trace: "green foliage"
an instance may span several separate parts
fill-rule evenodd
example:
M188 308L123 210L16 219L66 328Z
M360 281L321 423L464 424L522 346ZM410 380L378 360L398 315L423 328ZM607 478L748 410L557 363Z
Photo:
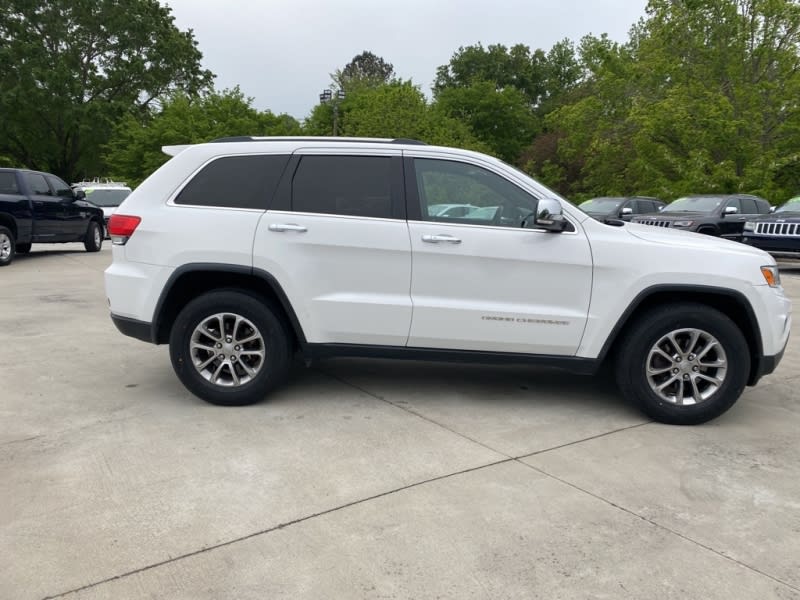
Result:
M252 100L244 97L239 88L219 92L211 92L194 97L181 93L174 94L158 108L142 116L126 115L116 128L107 149L106 159L112 176L136 185L170 158L161 151L162 146L200 143L221 137L244 135L297 135L301 133L300 123L288 115L276 115L268 111L260 112L251 106Z
M645 193L669 198L688 193L749 191L780 199L798 193L797 163L795 157L800 126L800 108L796 100L800 91L800 6L792 0L700 0L694 1L650 0L646 18L633 29L629 43L619 46L602 39L588 38L581 44L581 59L587 76L577 93L549 116L546 125L562 135L556 153L530 161L531 170L541 169L546 162L578 175L561 182L560 189L575 196L626 193Z
M394 74L394 66L370 51L365 51L357 55L344 67L334 72L331 76L337 90L343 90L349 93L360 87L375 87L392 81Z
M466 124L443 114L437 105L429 105L420 89L409 81L396 80L390 83L369 87L361 87L356 89L340 102L338 108L339 134L345 136L362 137L411 138L437 145L454 146L484 151L489 151L488 147L475 138ZM333 108L329 103L315 106L304 125L304 133L308 135L330 136L333 129Z
M112 0L5 0L0 17L0 152L9 156L21 165L51 171L68 180L102 174L101 148L118 120L146 108L157 98L177 90L193 93L208 85L213 75L200 67L201 56L191 31L183 32L175 27L170 9L155 0L129 0L123 3Z

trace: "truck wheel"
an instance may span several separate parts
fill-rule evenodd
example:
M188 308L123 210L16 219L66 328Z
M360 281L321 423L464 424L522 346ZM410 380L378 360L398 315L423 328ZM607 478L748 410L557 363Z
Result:
M84 241L84 245L87 252L97 252L101 249L103 240L103 233L102 229L98 223L94 221L90 221Z
M704 423L724 413L738 400L746 384L750 367L750 355L747 343L740 329L729 317L708 306L691 302L658 307L636 319L620 342L616 368L617 382L624 396L654 420L668 424L690 425Z
M0 267L9 265L13 261L15 254L15 240L13 234L8 228L0 226Z
M286 377L291 357L289 336L281 318L263 299L241 290L219 290L204 294L188 303L178 316L172 328L170 339L170 354L173 367L180 380L193 394L213 404L229 406L247 405L260 401Z
M15 250L17 254L26 254L30 252L32 245L31 243L27 243L21 244L22 243L17 243L15 247Z

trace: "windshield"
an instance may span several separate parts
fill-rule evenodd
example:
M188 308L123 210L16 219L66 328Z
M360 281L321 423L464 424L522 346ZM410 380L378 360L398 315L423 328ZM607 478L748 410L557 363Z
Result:
M579 205L579 208L586 212L590 212L606 214L610 214L616 212L624 200L623 198L611 198L605 197L603 198L595 198L584 202Z
M775 212L789 212L787 211L796 212L800 212L800 197L796 197L789 200L778 208Z
M119 206L122 202L132 191L124 189L111 189L89 188L85 190L87 200L96 205L102 207L114 207Z
M689 197L679 198L663 208L662 213L700 212L701 213L711 213L723 202L723 198L717 197L707 197Z

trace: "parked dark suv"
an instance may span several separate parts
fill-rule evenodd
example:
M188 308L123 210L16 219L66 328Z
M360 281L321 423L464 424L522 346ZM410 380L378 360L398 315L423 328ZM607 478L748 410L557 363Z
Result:
M774 213L749 220L745 223L742 242L762 249L779 258L800 258L800 196L791 199L778 208Z
M647 214L659 212L666 204L655 198L640 196L630 197L599 197L588 200L580 204L579 208L597 220L602 221L609 219L621 219L625 221L630 221L634 215Z
M770 214L770 204L762 198L752 195L736 194L734 195L695 195L680 198L669 204L656 214L634 217L632 222L641 224L671 228L724 237L739 238L742 234L745 222L761 215Z

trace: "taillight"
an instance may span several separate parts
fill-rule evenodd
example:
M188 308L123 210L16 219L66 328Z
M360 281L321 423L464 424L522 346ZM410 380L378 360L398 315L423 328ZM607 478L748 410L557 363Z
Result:
M125 245L140 223L142 218L135 216L115 214L112 214L108 223L108 232L113 244L118 245Z

